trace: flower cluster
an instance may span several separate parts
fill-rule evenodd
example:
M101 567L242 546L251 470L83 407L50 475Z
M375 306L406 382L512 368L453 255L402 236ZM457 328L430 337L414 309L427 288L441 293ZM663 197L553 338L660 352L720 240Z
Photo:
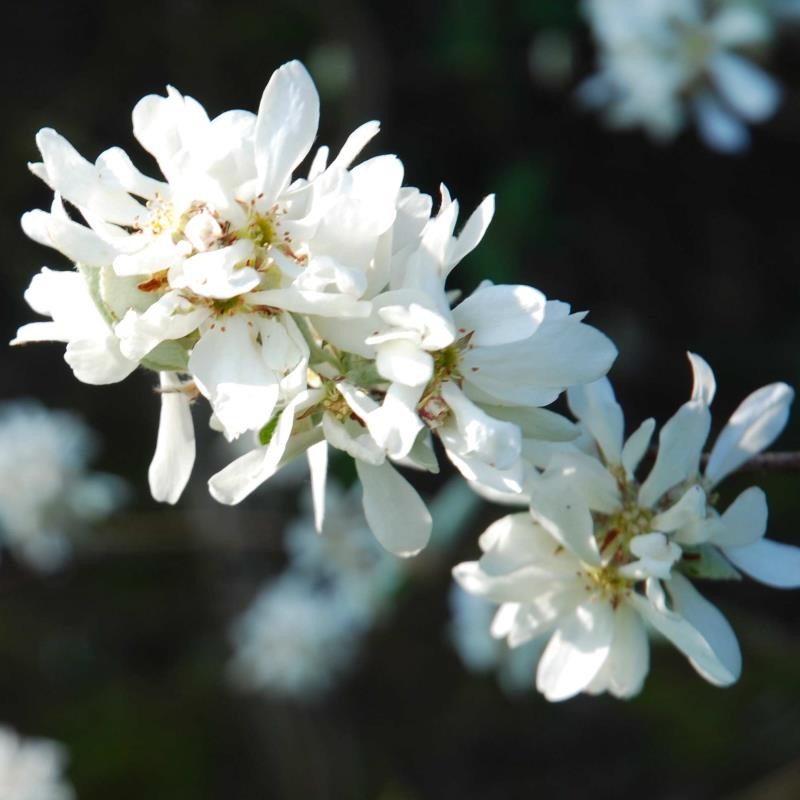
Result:
M62 566L71 553L73 538L82 534L87 526L107 516L118 507L126 492L125 484L114 475L87 472L87 463L96 448L95 436L82 420L69 412L47 410L35 401L14 401L0 405L0 544L28 565L40 571L48 572Z
M23 325L13 343L52 340L66 342L66 360L80 380L98 385L120 381L140 366L159 374L162 413L149 479L154 498L176 503L196 460L191 404L202 396L210 406L212 427L230 441L246 437L252 448L209 479L210 492L220 503L237 504L296 457L306 453L310 467L314 526L331 538L318 540L305 523L290 535L291 569L265 589L237 626L234 671L242 683L310 696L322 692L350 665L359 639L388 599L397 568L382 569L364 547L362 516L381 545L397 556L413 556L429 543L432 513L397 467L438 472L434 439L475 491L491 499L530 506L495 523L480 538L482 559L457 566L454 574L466 592L499 604L490 632L513 647L529 642L532 661L542 647L536 682L547 698L558 701L584 691L633 696L642 686L650 661L646 625L656 629L685 653L700 675L721 686L737 680L742 662L736 638L723 616L695 588L690 578L735 578L740 570L772 586L800 586L800 550L764 539L768 509L763 491L751 488L720 510L715 485L774 440L786 422L793 391L779 382L748 396L724 428L703 465L715 380L705 360L690 354L695 380L691 398L661 429L657 454L646 478L637 477L651 453L652 419L625 438L623 413L605 376L617 352L612 342L563 302L548 300L532 286L483 283L463 299L446 285L452 270L480 243L494 212L494 197L488 196L457 231L459 206L443 185L437 210L430 196L403 184L403 166L394 154L355 161L379 130L374 121L355 129L334 158L321 146L298 177L318 132L319 99L304 66L291 61L272 74L256 114L231 110L211 120L198 102L175 91L142 99L133 110L133 134L158 163L163 180L143 175L123 151L112 147L90 164L52 129L38 132L42 161L30 167L54 192L53 208L26 213L22 226L32 238L65 254L77 269L62 272L42 269L25 294L33 309L51 320ZM772 82L731 50L761 39L762 20L751 8L724 2L711 18L695 0L643 0L592 0L586 5L611 56L586 94L611 98L615 121L670 135L681 125L684 99L690 95L705 135L725 150L740 146L747 134L732 112L753 120L772 112L778 97ZM363 493L358 516L351 508L355 495L336 501L325 526L328 448L350 455ZM564 391L577 422L545 409Z
M66 758L62 747L57 742L36 739L26 740L21 738L9 728L0 726L0 796L6 800L72 800L75 796L73 789L66 781L62 774Z
M51 212L33 211L22 218L28 236L65 254L78 268L64 272L42 269L25 294L31 308L53 320L23 325L13 343L52 340L67 342L65 358L79 379L92 384L116 383L140 365L160 373L161 421L149 478L154 498L175 503L188 480L196 456L190 402L201 394L211 405L212 425L231 440L246 434L256 438L257 446L210 479L210 492L221 503L238 503L291 459L307 450L321 525L328 445L353 456L364 493L364 509L373 532L388 550L407 557L428 542L432 520L422 500L395 465L437 472L433 434L463 475L503 491L520 488L523 436L548 436L552 414L540 411L566 388L604 376L617 352L609 340L561 302L549 301L533 287L483 284L453 308L444 285L451 271L480 241L493 215L493 197L487 197L455 236L459 205L442 186L439 210L433 215L431 197L403 184L403 165L391 154L352 164L379 129L372 121L354 131L332 160L326 147L318 148L304 178L293 175L310 151L317 132L319 100L310 76L298 61L277 69L266 87L257 114L232 110L210 120L198 102L170 88L166 96L145 96L132 111L134 136L156 159L165 180L144 176L121 149L111 147L90 164L57 132L44 128L36 138L43 160L30 167L55 193ZM74 220L65 203L80 214L86 225Z
M752 3L739 0L584 0L583 9L599 49L599 71L582 85L579 96L586 105L604 110L609 123L616 127L642 127L657 140L671 139L685 127L687 116L692 115L706 144L722 152L741 152L750 142L746 123L760 122L772 116L780 103L781 91L776 81L748 58L764 51L772 41L775 15L767 3Z
M623 414L607 379L569 390L568 399L582 432L576 442L537 449L525 488L530 511L509 515L495 522L481 537L482 559L458 565L453 574L466 590L500 605L492 623L492 633L514 647L538 637L550 637L538 665L537 686L549 700L562 700L583 691L629 697L640 691L650 664L646 624L662 634L687 656L698 673L716 685L728 685L739 678L741 657L736 637L723 615L698 592L689 578L731 579L743 572L771 586L800 587L800 549L765 539L768 506L762 489L749 487L723 510L718 510L715 488L720 481L773 442L785 425L794 392L784 383L769 384L746 398L720 433L702 470L701 459L711 422L709 407L715 392L714 374L702 358L689 354L694 373L693 395L660 430L657 455L645 479L639 480L636 473L648 454L655 423L649 418L625 439Z

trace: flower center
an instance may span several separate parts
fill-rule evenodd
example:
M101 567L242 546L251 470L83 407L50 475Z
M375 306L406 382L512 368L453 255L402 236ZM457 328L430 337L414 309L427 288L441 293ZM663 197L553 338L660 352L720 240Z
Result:
M325 396L320 403L323 409L332 415L337 421L342 422L352 417L355 417L352 410L336 386L333 382L328 382L325 387Z
M579 577L585 580L585 588L595 600L608 600L615 610L626 595L630 595L634 582L620 574L616 565L611 564L600 567L586 567L577 573Z
M265 248L278 242L277 228L275 218L270 214L253 214L244 228L235 232L235 238L240 239L248 239L254 242L255 246Z

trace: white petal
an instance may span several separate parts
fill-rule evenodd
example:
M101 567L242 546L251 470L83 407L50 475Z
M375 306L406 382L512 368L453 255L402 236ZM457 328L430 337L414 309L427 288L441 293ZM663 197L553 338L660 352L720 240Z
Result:
M518 427L511 423L492 418L468 399L460 389L451 381L445 381L440 390L442 399L447 403L453 418L445 425L438 429L439 436L446 448L461 456L474 455L491 466L502 470L510 468L519 460L521 449L521 433Z
M325 514L325 500L328 459L328 444L324 440L312 446L306 451L310 472L311 487L314 512L315 529L318 533L322 532Z
M137 361L127 359L120 352L118 339L109 332L107 336L99 336L88 339L74 339L68 343L64 358L80 381L94 385L103 385L119 382L132 373L138 365Z
M60 341L64 342L68 341L70 337L69 333L55 322L35 322L23 325L18 329L14 338L8 343L12 346L22 345L27 343Z
M412 450L420 432L425 426L416 411L416 406L420 399L424 386L408 387L394 382L389 388L380 407L368 414L364 419L371 434L377 443L393 459L405 458Z
M301 291L291 287L286 289L279 289L253 292L248 299L255 304L266 305L296 313L335 317L348 319L368 317L373 309L370 302L356 299L350 295L346 294L311 291ZM335 323L342 324L336 319Z
M458 583L469 593L496 603L518 602L529 604L532 598L541 599L546 592L551 592L553 584L551 577L539 566L530 564L507 574L493 574L482 568L481 562L464 562L454 567L452 574Z
M768 43L772 32L768 14L745 5L736 4L731 6L723 6L713 19L709 27L716 42L730 48Z
M383 321L397 329L402 338L403 334L413 333L423 348L430 351L442 349L454 342L457 337L449 312L431 308L426 305L430 299L418 291L409 292L393 292L387 297L395 298L405 295L409 297L418 297L422 302L410 302L406 304L386 304L386 293L375 300L379 303L378 314ZM369 338L368 342L377 344L381 342L380 334ZM389 330L389 337L393 332Z
M363 501L365 514L371 529L382 546L399 557L409 557L418 554L428 543L432 526L432 518L425 504L410 484L387 462L379 466L371 465L356 459L356 469L364 490Z
M447 269L442 278L480 243L493 217L495 209L495 195L488 195L471 215L454 243L451 243L446 259Z
M633 592L628 599L644 618L686 655L697 671L714 685L725 686L735 682L741 673L741 655L736 637L726 619L717 609L701 596L688 580L679 574L673 573L672 579L664 584L672 597L673 611Z
M146 210L121 188L109 185L101 180L98 169L79 155L69 142L52 129L45 128L39 131L36 138L37 144L42 154L48 178L48 184L70 202L79 207L85 207L101 215L104 220L123 225L134 225L140 217L144 217Z
M723 551L728 559L737 567L758 581L777 588L800 588L800 548L766 539L761 539L751 544L740 547L726 547Z
M120 350L126 357L137 361L141 359L161 342L170 339L179 339L193 332L210 314L210 310L204 307L195 308L192 303L176 292L169 292L160 298L141 315L131 308L115 327L115 332L120 340Z
M96 161L100 179L111 185L118 185L126 191L143 198L149 199L159 195L163 198L169 196L170 188L168 184L148 177L143 174L135 167L126 153L120 147L113 147L103 152Z
M114 272L120 276L140 276L149 275L172 267L182 262L188 248L174 243L170 234L161 235L150 241L146 240L144 234L132 234L128 239L129 243L139 240L139 249L133 252L125 252L117 255L113 260Z
M349 136L331 165L343 168L348 168L351 164L364 148L378 133L380 129L380 123L374 120L362 124L354 131Z
M639 559L620 568L620 575L637 580L653 577L667 580L670 576L671 569L675 562L681 558L682 552L681 548L669 540L664 534L655 532L633 536L629 544L631 553Z
M31 308L39 314L52 317L51 340L68 341L73 338L87 337L96 334L101 336L111 332L107 324L98 311L89 291L87 283L83 276L75 271L54 271L45 267L34 276L24 294L24 298ZM30 340L27 333L23 334L21 329L13 343L20 343Z
M571 442L578 438L581 432L575 424L562 415L545 408L502 406L482 403L481 406L490 416L513 423L519 427L524 437L549 442Z
M376 366L380 374L389 381L400 383L409 386L424 386L431 378L433 374L433 357L413 341L398 339L378 345L376 360Z
M699 401L706 406L710 406L715 395L716 387L715 377L711 368L703 358L696 354L689 352L687 354L692 368L694 381L690 400Z
M474 332L470 342L476 346L496 346L525 339L533 335L543 320L546 300L543 294L532 287L521 285L492 285L479 288L456 307L453 311L453 318L459 331Z
M581 497L564 486L562 480L557 477L541 479L531 483L529 490L531 501L531 513L534 519L560 543L582 561L591 565L599 565L601 561L591 515L588 507Z
M616 399L610 383L605 377L592 383L570 387L567 393L569 406L575 416L584 424L598 444L608 464L620 464L622 452L624 428L624 418L622 410Z
M533 336L522 341L490 348L476 347L465 352L462 361L463 372L468 381L489 395L509 405L543 405L536 401L536 396L543 388L560 391L569 386L596 380L607 372L617 353L615 346L604 334L574 318L550 320L546 317Z
M319 97L310 75L299 61L291 61L281 67L273 73L261 99L255 129L255 161L264 207L270 208L289 181L292 173L309 151L316 136L319 119Z
M255 329L247 325L247 315L238 315L223 320L203 334L190 355L189 370L194 376L199 389L210 401L216 415L224 427L227 438L234 438L248 430L258 430L271 419L279 394L278 378L273 370L268 368L262 357L262 349L268 342L257 343Z
M577 608L573 614L562 621L544 651L537 672L537 687L549 701L559 701L570 698L587 688L600 670L608 657L614 633L614 613L608 602L587 602Z
M676 531L683 527L704 519L706 515L706 494L699 485L692 485L683 495L680 499L666 510L656 515L652 521L652 530L667 533Z
M717 439L711 452L705 472L706 476L712 483L716 484L751 458L771 445L784 428L795 392L785 383L775 383L761 388L747 397L735 411Z
M288 449L296 415L316 404L323 396L322 389L308 392L302 392L290 401L280 415L269 443L266 447L259 447L237 459L212 477L209 481L209 489L212 496L219 502L230 505L239 503L282 467ZM315 442L309 440L308 447Z
M324 413L322 421L322 429L325 438L330 445L345 452L358 461L363 461L377 466L384 463L386 454L377 444L368 432L363 432L363 428L358 423L348 420L344 423L338 420L329 413Z
M725 511L720 518L721 525L716 530L710 542L722 548L736 548L755 543L763 537L767 529L768 511L767 502L765 493L759 487L750 487L742 492Z
M242 266L253 254L253 243L248 240L240 240L226 247L197 254L185 260L181 266L179 275L170 275L170 284L177 289L185 287L202 296L219 299L228 299L251 291L259 285L261 279L259 273L250 266Z
M175 373L161 371L160 376L161 389L161 408L157 441L154 455L148 471L148 476L151 493L155 500L172 504L176 503L189 480L195 459L195 439L189 397L180 389L181 381Z
M750 135L745 125L729 111L710 92L702 92L692 101L700 134L707 145L711 148L722 153L741 153L748 147L750 140Z
M72 261L91 267L107 265L114 260L115 251L108 245L92 230L69 219L64 219L40 210L34 210L23 215L21 222L24 232L31 238L40 243L57 249Z
M718 89L726 101L739 115L752 122L762 121L774 114L781 100L781 90L776 81L765 72L740 56L725 52L719 52L713 56L708 65L709 72Z
M548 582L561 582L564 578L572 579L580 565L573 555L559 546L548 531L535 522L529 513L521 512L508 515L494 522L479 536L479 545L484 554L480 561L480 567L488 575L509 574L530 566L535 567Z
M132 113L134 135L144 148L156 158L163 174L172 182L180 176L179 156L184 154L206 134L209 128L209 119L202 106L190 97L184 97L172 87L168 87L167 97L152 95L145 96L135 106Z
M558 480L574 492L594 511L606 514L616 513L622 506L622 498L616 478L605 468L597 458L585 454L577 450L555 451L549 460L546 471L548 479Z
M446 447L446 454L465 479L470 482L473 490L490 500L494 492L506 498L512 493L520 495L523 490L525 471L524 462L520 459L509 468L501 469L491 466L479 456L471 455L460 455Z
M621 698L629 698L638 694L641 690L649 669L649 644L645 627L637 614L624 603L614 611L614 635L609 655L602 668L588 689L592 692L609 691L615 696Z
M326 146L322 146L317 149L309 169L308 178L309 182L313 181L325 172L329 155L329 148Z
M623 447L621 457L624 468L629 479L634 477L635 472L649 447L653 432L655 428L655 421L652 417L643 421L637 430L629 436Z
M711 420L708 408L696 401L690 401L683 405L663 427L659 436L659 446L655 464L639 490L639 505L652 508L665 492L682 482L696 476L703 447L708 435Z

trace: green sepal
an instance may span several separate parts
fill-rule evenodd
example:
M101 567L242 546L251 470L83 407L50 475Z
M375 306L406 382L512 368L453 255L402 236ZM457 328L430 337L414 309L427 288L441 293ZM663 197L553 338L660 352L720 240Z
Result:
M184 339L180 340L167 340L160 343L141 361L141 365L151 370L158 372L164 371L183 372L188 371L188 351Z
M369 390L377 385L386 384L388 380L379 374L375 361L353 354L343 354L342 359L342 364L347 380L355 386L361 387Z
M96 307L107 324L113 329L113 325L117 321L105 303L101 295L100 286L100 267L88 267L81 264L76 264L76 268L85 281L91 297Z
M730 563L717 548L709 544L703 544L697 546L685 547L682 558L677 566L680 572L692 578L703 578L715 580L741 580L741 575Z
M267 446L270 444L280 418L280 414L276 414L258 432L258 437L259 441L262 446Z
M128 309L132 309L140 313L144 312L159 298L160 294L140 291L137 287L144 276L118 276L111 266L105 266L98 270L98 296L114 321L118 321L123 318Z

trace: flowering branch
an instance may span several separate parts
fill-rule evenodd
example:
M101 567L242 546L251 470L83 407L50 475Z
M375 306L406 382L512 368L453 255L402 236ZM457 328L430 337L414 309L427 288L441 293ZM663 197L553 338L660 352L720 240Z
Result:
M51 128L36 135L42 161L30 167L55 193L51 209L28 212L21 221L28 236L65 254L80 269L61 272L43 269L24 295L34 311L52 319L23 325L13 343L65 341L65 358L79 380L92 384L116 383L140 367L159 372L161 420L148 482L155 499L175 504L188 482L197 451L190 404L201 395L211 408L211 427L232 441L246 436L255 446L209 479L210 495L225 505L238 504L294 458L309 458L315 528L323 529L329 450L342 451L354 460L368 526L383 547L399 557L415 556L428 544L435 521L443 540L451 539L441 521L472 517L474 505L452 494L443 518L427 505L397 468L439 472L435 439L462 476L484 497L528 510L499 519L478 539L484 557L457 565L454 575L466 591L499 606L491 634L514 647L541 636L550 638L538 666L537 686L549 700L562 700L584 691L628 697L640 692L649 666L647 626L662 632L709 682L722 686L736 682L742 666L738 643L726 619L695 589L692 578L732 579L743 573L775 587L800 587L800 549L766 539L767 505L764 491L752 486L721 510L714 487L738 469L800 471L800 452L762 455L784 428L795 392L785 382L766 385L743 400L704 459L716 382L709 364L689 353L695 381L690 398L662 428L646 479L636 477L656 430L648 418L625 439L624 415L605 376L617 355L614 344L565 303L548 299L532 286L483 283L455 306L446 285L451 271L478 246L494 214L494 197L487 196L456 234L459 206L443 184L439 206L415 187L403 186L403 164L392 154L353 163L379 130L377 121L356 128L333 159L327 147L317 149L306 177L294 174L316 141L320 100L307 70L295 60L274 72L255 114L238 110L210 120L200 104L174 90L143 98L133 110L134 135L158 162L164 179L140 174L121 150L112 147L90 163ZM565 391L576 423L546 409ZM79 211L86 225L68 215L64 200Z

